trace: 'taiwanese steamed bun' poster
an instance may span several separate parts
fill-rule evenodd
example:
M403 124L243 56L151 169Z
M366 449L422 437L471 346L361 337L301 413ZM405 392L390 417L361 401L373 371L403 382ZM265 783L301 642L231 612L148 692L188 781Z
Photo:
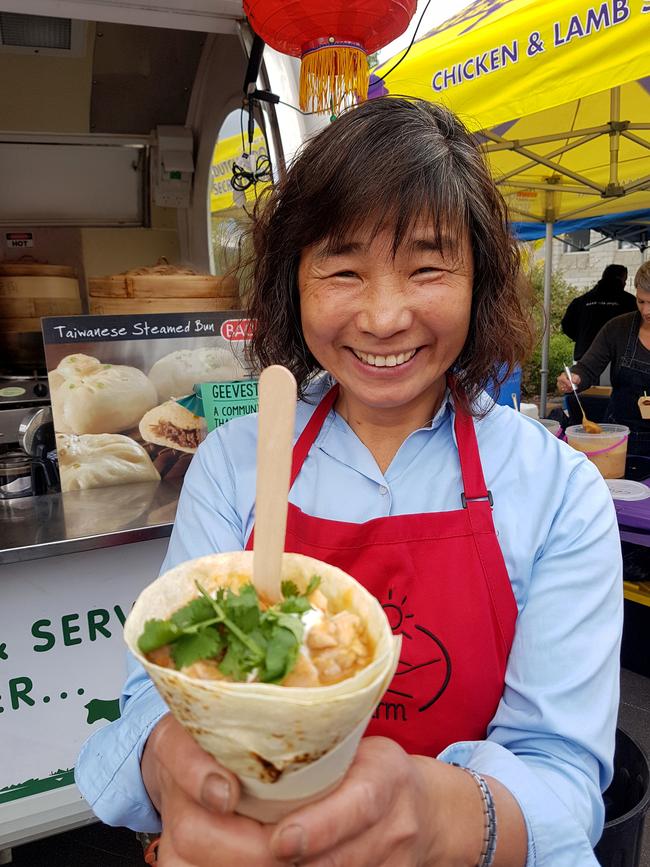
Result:
M245 356L245 342L251 335L251 323L235 310L226 313L156 314L133 316L80 316L44 318L43 329L62 490L67 491L182 477L206 432L205 420L176 402L192 393L195 385L205 382L231 382L250 378Z

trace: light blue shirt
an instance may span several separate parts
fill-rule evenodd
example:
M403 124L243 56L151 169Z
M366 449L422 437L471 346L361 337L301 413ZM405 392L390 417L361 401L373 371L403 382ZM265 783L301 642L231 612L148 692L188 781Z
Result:
M507 668L504 692L485 741L454 743L439 756L500 780L520 803L528 827L528 867L584 867L597 864L591 849L600 836L604 819L601 793L611 780L619 691L619 647L622 624L622 578L619 535L611 495L595 467L581 454L548 433L538 422L498 405L475 424L485 477L494 499L493 516L518 608L516 632ZM363 443L334 411L329 414L290 493L290 501L312 516L358 523L385 516L459 509L462 483L453 429L453 404L448 397L431 424L408 435L384 475ZM210 435L200 447L186 476L164 568L207 553L242 549L254 522L256 416L231 421ZM98 816L106 823L155 832L161 825L142 784L139 763L147 736L166 709L143 669L132 660L121 701L122 717L97 732L85 743L76 768L76 782ZM303 429L314 407L301 401L297 411L296 437Z

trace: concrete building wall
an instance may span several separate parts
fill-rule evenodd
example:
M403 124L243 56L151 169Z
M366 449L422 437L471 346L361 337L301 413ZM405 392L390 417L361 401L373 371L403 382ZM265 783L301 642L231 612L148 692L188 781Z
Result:
M626 249L619 249L617 241L611 241L585 251L568 251L564 242L554 239L553 244L553 271L561 272L566 280L573 285L584 291L593 287L600 277L605 267L609 264L621 264L628 268L628 276L627 287L628 291L634 292L634 274L643 261L641 252L638 248ZM590 240L592 244L603 236L591 231ZM543 257L543 247L539 254Z

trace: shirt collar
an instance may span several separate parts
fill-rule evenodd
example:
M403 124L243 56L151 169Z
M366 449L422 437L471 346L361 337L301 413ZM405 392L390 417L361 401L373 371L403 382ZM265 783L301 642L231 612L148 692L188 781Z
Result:
M325 420L314 445L333 458L350 466L354 465L369 478L377 477L382 478L375 461L369 451L342 417L333 408ZM451 418L452 436L454 408L453 397L447 387L441 404L433 418L427 423L407 436L400 448L400 452L409 440L420 435L431 436ZM323 386L323 394L334 381L328 377L327 386Z

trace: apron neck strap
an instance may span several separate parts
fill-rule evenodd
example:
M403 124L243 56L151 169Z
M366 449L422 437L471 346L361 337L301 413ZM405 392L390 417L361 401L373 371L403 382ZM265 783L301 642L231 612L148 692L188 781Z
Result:
M628 335L624 356L632 357L635 353L639 332L642 322L640 313L636 312L632 320Z
M293 450L292 467L291 471L290 488L292 487L313 444L324 422L338 397L339 387L336 383L329 390L320 401L296 443Z
M456 405L454 426L461 468L464 489L461 495L462 505L466 508L467 501L487 499L492 506L492 494L487 488L480 458L473 418L468 412L459 405Z

